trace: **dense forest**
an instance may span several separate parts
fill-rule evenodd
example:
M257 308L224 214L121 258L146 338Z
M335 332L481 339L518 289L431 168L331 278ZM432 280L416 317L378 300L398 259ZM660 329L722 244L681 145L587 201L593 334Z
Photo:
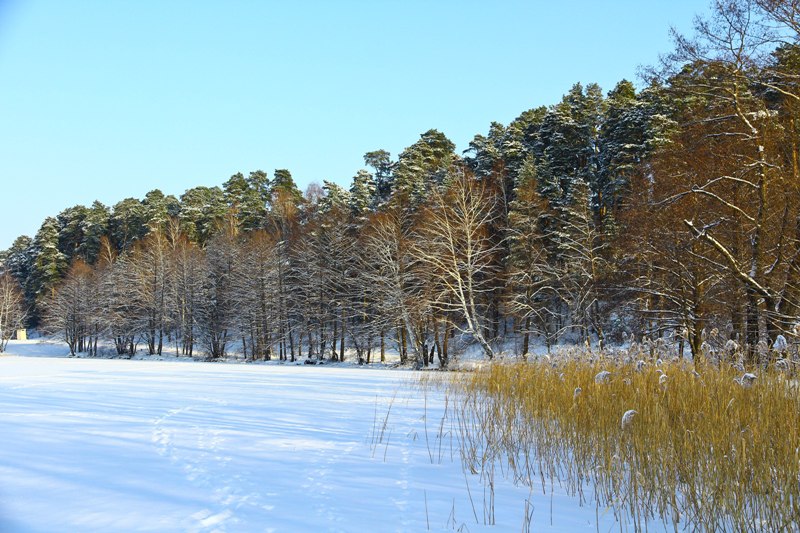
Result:
M74 206L45 221L34 237L20 236L2 256L3 336L24 307L27 323L64 336L73 351L97 352L98 343L112 342L121 356L142 347L153 355L168 350L220 359L233 344L250 359L343 358L350 352L361 362L382 360L387 350L398 350L403 362L446 367L457 343L474 343L489 359L505 349L526 355L535 343L575 342L598 348L630 338L665 338L696 359L735 344L751 360L798 338L800 292L800 4L797 0L717 1L709 19L698 20L694 37L675 36L675 50L645 74L641 91L624 79L606 94L596 84L575 84L556 105L526 110L509 124L493 123L460 154L446 135L432 128L394 158L385 149L368 152L348 189L329 181L300 192L287 169L234 174L220 187L195 187L177 198L154 189L142 199L127 198L113 205Z

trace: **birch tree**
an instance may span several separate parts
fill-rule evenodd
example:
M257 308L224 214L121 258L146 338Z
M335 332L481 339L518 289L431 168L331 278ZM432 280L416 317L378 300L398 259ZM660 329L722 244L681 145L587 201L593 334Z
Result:
M0 353L4 352L10 338L14 335L15 331L23 326L26 316L24 301L24 295L18 282L9 272L0 274Z
M169 289L167 306L168 320L172 326L171 330L174 337L176 355L192 356L194 351L196 328L199 307L201 303L203 275L205 271L205 253L182 231L179 219L173 217L168 227L168 260L170 267L167 271L169 280L167 285Z
M494 358L494 351L487 338L488 327L486 297L493 289L492 278L495 273L495 258L498 248L492 237L490 230L495 212L496 195L486 187L485 183L476 181L463 168L451 173L449 185L445 191L434 190L432 203L422 214L422 220L411 250L414 257L422 265L425 277L434 281L439 288L433 300L434 307L446 313L455 312L458 320L455 327L472 336L489 359Z
M392 207L382 212L370 216L360 241L364 251L362 256L364 281L370 285L375 294L376 308L375 326L380 331L381 353L385 354L386 339L393 335L396 339L402 364L408 362L410 345L416 359L421 360L423 340L419 338L417 325L424 320L428 305L422 290L415 255L411 253L412 240L410 216L403 208Z
M170 330L170 318L167 307L169 302L171 289L168 284L170 280L169 249L166 236L159 227L154 227L147 237L136 244L129 261L129 278L128 283L133 304L133 311L137 324L136 330L144 339L149 355L162 355L165 340Z
M277 317L277 306L275 290L277 283L278 257L276 253L276 244L274 236L263 230L257 230L247 235L242 245L240 265L236 270L234 280L239 322L242 334L245 356L249 355L253 359L270 360L272 356L272 344L277 332L275 325Z
M84 351L85 343L90 330L91 308L89 300L95 296L91 288L90 280L92 275L92 270L82 259L75 260L63 282L54 289L45 306L46 312L45 317L46 331L52 334L60 336L68 346L71 355Z
M236 225L234 219L229 219L226 225L213 236L206 249L205 273L202 285L203 293L197 313L198 330L200 339L209 359L218 359L224 357L229 343L235 334L238 303L236 299L235 283L236 273L240 259Z

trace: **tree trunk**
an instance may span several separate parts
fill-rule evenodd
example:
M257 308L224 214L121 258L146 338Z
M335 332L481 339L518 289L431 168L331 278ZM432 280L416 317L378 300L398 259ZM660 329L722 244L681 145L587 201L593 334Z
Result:
M338 354L336 349L338 332L338 322L334 317L333 324L333 331L331 344L331 348L332 358L334 361L338 360Z
M400 346L400 360L401 364L406 364L408 358L407 351L407 341L405 328L401 327L399 328Z
M531 320L529 316L526 316L524 323L524 327L522 349L522 355L524 359L527 359L529 353L530 333L530 326Z
M341 314L341 327L340 346L340 350L339 359L342 363L345 359L345 330L346 326L345 321L344 307L342 307Z

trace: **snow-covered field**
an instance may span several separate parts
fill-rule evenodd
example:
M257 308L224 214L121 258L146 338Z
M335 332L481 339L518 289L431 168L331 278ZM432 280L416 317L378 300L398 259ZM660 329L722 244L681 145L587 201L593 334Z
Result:
M445 400L439 392L422 393L412 385L414 373L392 370L284 365L213 364L64 358L64 346L29 343L10 345L11 354L0 357L0 532L170 531L222 532L295 531L525 531L526 515L532 517L531 530L619 530L612 513L565 495L557 486L532 492L498 479L493 503L497 526L487 526L489 494L479 476L462 472L455 432L447 419L441 427Z

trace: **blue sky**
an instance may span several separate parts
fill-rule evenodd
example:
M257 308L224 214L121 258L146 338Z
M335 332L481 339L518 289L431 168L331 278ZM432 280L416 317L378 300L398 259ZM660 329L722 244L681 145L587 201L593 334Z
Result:
M155 187L175 196L196 185L220 185L235 171L290 169L301 188L324 179L346 184L361 166L363 153L383 147L396 155L430 127L442 130L462 151L474 134L487 132L491 120L507 123L529 107L553 104L576 82L598 82L607 92L622 77L636 81L637 66L655 63L659 54L670 51L669 26L688 31L694 14L706 12L706 0L644 1L640 0L498 1L197 1L72 1L0 0L0 249L5 249L20 233L33 236L44 218L70 206L99 200L110 206L128 196L140 198Z

